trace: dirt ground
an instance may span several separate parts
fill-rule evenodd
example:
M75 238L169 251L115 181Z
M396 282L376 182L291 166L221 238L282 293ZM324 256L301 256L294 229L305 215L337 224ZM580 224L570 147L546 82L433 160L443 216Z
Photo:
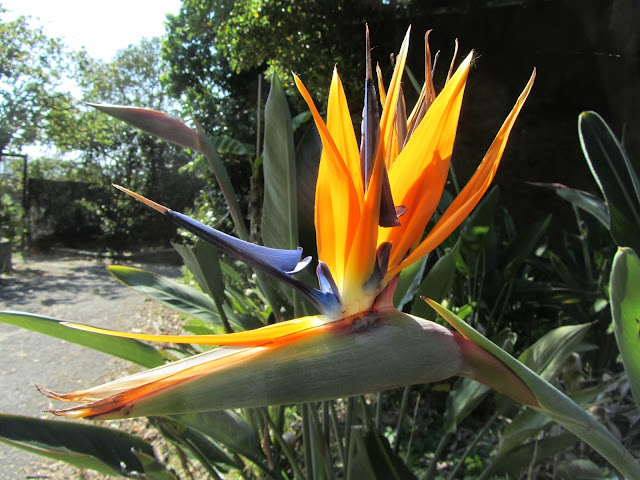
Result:
M171 265L116 262L59 255L29 256L14 258L12 272L0 275L0 310L22 311L122 330L142 329L148 332L163 330L162 324L172 320L167 311L116 281L105 269L106 265L117 263L139 267L173 278L181 276L179 266ZM96 385L133 371L131 364L96 351L27 330L0 323L0 393L0 412L5 413L51 418L44 410L53 406L52 401L37 392L33 384L64 392ZM37 456L0 443L0 480L15 480L31 478L85 478L83 474Z

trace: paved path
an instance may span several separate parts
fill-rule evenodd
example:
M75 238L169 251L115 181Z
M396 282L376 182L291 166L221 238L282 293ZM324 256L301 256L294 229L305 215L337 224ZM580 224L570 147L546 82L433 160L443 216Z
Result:
M128 330L151 320L146 318L150 302L113 279L105 269L105 261L48 256L14 259L14 272L0 276L0 310L26 311L61 319L74 320L117 329ZM62 392L88 387L101 383L104 378L131 367L128 362L73 344L44 335L0 323L0 412L48 418L52 417L41 412L54 404L35 390L34 383ZM47 460L0 443L0 480L17 480L27 478L36 467ZM133 265L175 278L180 274L178 266Z

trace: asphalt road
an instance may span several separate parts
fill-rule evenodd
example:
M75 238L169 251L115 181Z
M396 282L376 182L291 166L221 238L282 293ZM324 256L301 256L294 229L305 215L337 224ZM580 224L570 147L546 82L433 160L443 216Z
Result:
M129 330L140 326L149 310L145 298L124 286L111 277L105 269L108 262L57 256L14 258L14 271L0 276L0 309L36 313L60 319L73 320L116 329ZM27 330L0 323L0 412L48 418L53 416L42 412L53 405L52 401L37 392L33 384L41 385L55 391L64 392L93 386L131 368L129 363L96 351ZM33 472L47 459L10 447L0 441L0 480L13 480L33 478ZM180 274L178 266L133 264L175 279Z

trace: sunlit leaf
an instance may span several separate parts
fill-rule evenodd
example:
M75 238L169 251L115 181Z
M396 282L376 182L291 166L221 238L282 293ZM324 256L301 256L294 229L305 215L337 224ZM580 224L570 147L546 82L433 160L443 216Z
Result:
M134 362L148 368L156 367L165 363L163 355L156 349L142 342L124 338L109 337L101 334L79 330L61 324L62 320L32 314L17 312L0 312L0 322L6 323L55 337Z
M634 251L629 248L620 248L615 256L611 275L610 291L611 297L611 305L615 335L636 404L640 411L640 260Z

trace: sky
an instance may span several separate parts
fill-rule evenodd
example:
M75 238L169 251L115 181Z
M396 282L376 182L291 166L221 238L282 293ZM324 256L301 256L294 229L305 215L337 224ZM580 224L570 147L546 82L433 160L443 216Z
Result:
M108 0L104 1L76 0L0 0L0 4L10 12L7 18L22 15L33 17L32 26L42 26L46 34L51 37L61 37L68 46L74 49L79 49L84 46L92 57L108 61L112 59L118 50L139 42L141 38L163 35L165 28L164 24L167 13L178 13L180 6L180 0Z

